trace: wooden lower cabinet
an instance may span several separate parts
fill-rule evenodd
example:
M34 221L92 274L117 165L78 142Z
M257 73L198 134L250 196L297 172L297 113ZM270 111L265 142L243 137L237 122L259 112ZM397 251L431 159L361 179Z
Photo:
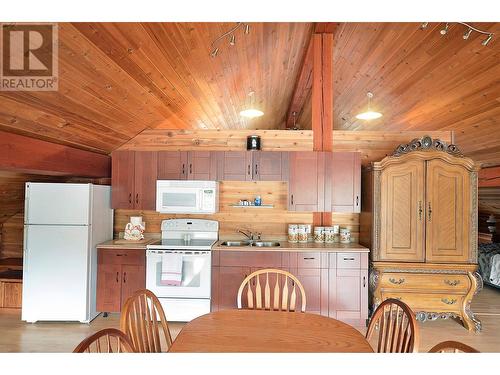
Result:
M237 292L244 278L256 270L266 268L276 268L288 271L295 275L303 285L306 295L306 312L332 317L353 325L361 326L366 324L368 316L368 253L305 252L269 251L234 251L226 250L222 251L212 250L212 311L237 308Z
M102 312L120 312L123 305L128 297L132 295L136 290L144 289L146 284L145 277L145 249L134 249L118 250L114 249L98 248L97 300L97 311Z

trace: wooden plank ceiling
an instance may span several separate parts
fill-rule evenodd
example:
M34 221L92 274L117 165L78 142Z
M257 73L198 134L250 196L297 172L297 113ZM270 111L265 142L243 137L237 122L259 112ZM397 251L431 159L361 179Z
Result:
M252 23L250 34L236 33L236 46L222 42L219 57L209 57L211 41L235 24L229 23L60 23L59 28L59 57L60 75L58 92L0 92L0 129L108 154L147 129L282 129L313 29L321 32L313 23ZM426 30L420 30L418 23L341 23L335 29L334 58L334 130L456 130L456 142L468 155L488 165L500 164L500 23L479 23L474 25L497 33L488 46L481 46L481 37L474 32L468 40L462 39L463 27L453 24L445 38L438 33L440 25L431 23ZM375 92L373 105L385 115L381 119L363 123L354 117L366 104L366 91ZM266 113L262 118L244 121L237 113L250 104L247 94L250 89L255 90L255 105ZM307 100L298 121L303 129L310 128L310 105Z

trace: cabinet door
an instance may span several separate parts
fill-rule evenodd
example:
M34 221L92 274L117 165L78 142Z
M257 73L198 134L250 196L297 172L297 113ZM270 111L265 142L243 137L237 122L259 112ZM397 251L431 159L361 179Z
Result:
M325 191L325 210L335 212L360 212L361 202L360 203L361 183L361 164L360 153L356 152L334 152L326 154Z
M212 152L193 151L188 153L188 164L187 171L189 180L217 180L217 165L216 154Z
M257 151L253 153L253 179L257 181L288 181L288 152Z
M424 192L425 170L425 161L413 160L400 164L392 165L383 170L381 176L380 244L380 260L424 262L424 251L425 199Z
M187 152L175 151L159 151L158 154L158 179L163 180L183 180L187 178Z
M325 315L327 315L327 302L322 296L326 290L322 286L321 273L322 269L302 268L290 269L291 273L298 278L304 288L306 297L306 312L309 313L321 314L322 310L325 311ZM298 298L297 303L297 308L300 308L301 301Z
M289 210L296 211L322 212L324 208L324 163L325 153L321 152L312 152L305 151L301 152L290 152L289 191Z
M252 181L252 156L251 152L242 151L244 152L222 152L218 153L218 162L219 180L240 181Z
M157 152L135 152L135 184L134 209L155 210L156 206L156 191L157 169Z
M112 154L112 208L119 209L130 209L134 208L134 193L135 153L132 151L114 151Z
M471 181L469 172L461 166L451 165L441 160L429 160L427 164L427 191L426 214L427 223L426 232L426 261L437 262L469 262L469 249L471 206Z
M345 269L340 268L329 270L330 276L329 275L330 283L329 289L330 301L330 316L347 323L359 326L364 325L368 315L368 271L365 269Z
M240 286L243 281L250 273L250 267L235 267L221 266L219 269L219 285L218 296L219 310L229 309L233 309L237 308L237 293ZM246 306L246 302L245 298L242 298L243 306Z
M138 290L144 289L146 288L145 271L145 266L127 265L123 265L121 270L122 272L122 286L121 303L122 307L125 302L132 294Z
M97 287L97 292L96 301L97 311L102 312L119 312L121 308L121 286L122 280L121 267L120 265L106 264L98 264Z

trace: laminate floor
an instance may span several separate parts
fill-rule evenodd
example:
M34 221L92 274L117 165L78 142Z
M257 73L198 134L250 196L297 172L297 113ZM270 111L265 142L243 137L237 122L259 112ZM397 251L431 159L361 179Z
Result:
M0 310L0 352L71 352L80 341L94 332L104 328L113 327L119 328L119 314L111 314L106 318L99 316L91 324L67 323L38 323L34 324L26 323L20 320L20 310L5 310ZM481 320L483 325L483 330L479 333L470 332L464 329L459 322L452 320L439 320L420 323L421 333L421 339L420 352L426 352L437 343L446 340L454 340L463 342L474 347L482 352L500 352L500 290L486 287L472 302L472 309ZM169 323L173 339L177 336L185 323ZM365 333L366 327L357 327L361 332Z

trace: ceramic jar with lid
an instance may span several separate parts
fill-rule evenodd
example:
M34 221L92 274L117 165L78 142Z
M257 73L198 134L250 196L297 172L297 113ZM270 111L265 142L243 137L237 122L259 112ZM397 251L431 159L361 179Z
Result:
M333 230L334 234L333 233L334 239L333 243L339 243L340 241L340 229L339 225L334 225L332 226Z
M298 241L298 225L294 224L289 224L288 227L288 242L293 243L297 243Z
M347 244L351 242L351 235L350 230L346 228L342 228L341 230L340 228L340 243L342 243Z
M334 228L332 227L326 227L324 228L325 238L325 243L334 243Z
M307 243L308 239L307 230L307 226L305 225L298 225L298 242L301 243Z
M314 230L314 242L317 243L323 243L325 242L325 238L324 227L315 227Z

